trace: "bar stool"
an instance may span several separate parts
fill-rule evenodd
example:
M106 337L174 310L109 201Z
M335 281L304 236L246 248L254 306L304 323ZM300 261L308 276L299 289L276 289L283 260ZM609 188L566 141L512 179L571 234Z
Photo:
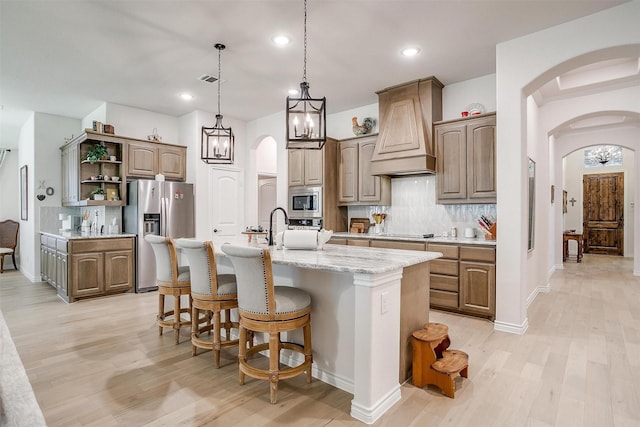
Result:
M177 239L175 243L187 257L189 264L191 279L192 313L191 312L192 325L191 332L192 356L196 356L197 348L213 350L216 369L220 367L220 350L224 348L237 345L238 339L231 340L231 329L239 329L239 323L231 321L231 309L238 308L236 281L235 274L217 274L217 269L213 243L209 241L201 241L190 239ZM213 312L213 324L208 320L204 326L200 327L199 322L201 310L208 312ZM213 330L213 339L205 339L202 334ZM221 323L221 314L224 310L225 320ZM223 341L221 331L224 327L225 331L225 338Z
M173 240L168 237L153 235L147 235L143 238L152 246L156 259L156 284L158 285L159 299L157 321L159 328L159 335L163 335L163 328L173 328L175 336L175 344L179 344L179 334L181 329L191 325L191 319L185 321L181 317L182 312L191 314L191 304L192 306L191 291L190 274L188 266L178 266L176 250ZM174 300L174 309L165 311L165 296L173 296ZM181 307L181 295L189 295L189 307Z
M277 403L278 380L291 378L306 371L307 383L311 382L312 353L310 316L311 308L311 298L309 294L299 289L286 286L274 286L271 259L268 249L237 246L225 244L220 248L231 259L236 275L238 294L238 311L240 316L239 361L239 383L244 384L245 374L256 379L269 380L271 404ZM304 361L296 367L280 369L280 353L283 348L304 354ZM260 369L249 364L248 357L262 350L269 350L269 369ZM303 328L304 345L282 342L280 338L280 333L294 330ZM246 348L250 331L268 333L269 341Z

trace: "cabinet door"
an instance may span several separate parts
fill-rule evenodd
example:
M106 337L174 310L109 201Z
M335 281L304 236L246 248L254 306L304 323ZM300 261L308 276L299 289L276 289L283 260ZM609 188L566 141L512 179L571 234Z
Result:
M312 150L304 150L304 177L305 185L323 185L323 176L324 166L323 161L324 149L320 150Z
M105 292L131 290L133 289L134 277L134 262L133 251L127 250L125 251L118 251L106 252L104 256L105 268L104 275L105 273Z
M169 147L163 146L159 148L159 162L158 173L165 175L165 178L184 181L186 178L186 147Z
M305 185L304 174L304 154L305 150L295 149L291 150L288 150L288 185L291 186Z
M467 163L468 167L467 186L468 197L471 199L491 199L494 203L496 199L496 184L495 167L496 163L495 142L495 115L484 119L472 122L467 125Z
M460 261L460 310L472 314L478 314L493 318L495 315L495 264L476 263Z
M344 203L355 202L358 200L357 195L358 185L357 181L358 169L358 146L357 142L351 141L340 142L339 148L338 161L339 168L338 179L338 199L339 203Z
M127 176L148 177L155 177L158 170L158 148L144 143L128 142Z
M47 267L48 271L47 276L48 277L47 282L55 288L57 288L56 275L56 250L48 246L47 251Z
M62 164L62 175L61 202L63 206L71 205L79 201L79 184L80 180L79 173L79 149L77 144L71 144L63 149L61 154Z
M66 299L68 295L68 271L67 254L61 253L59 252L57 255L57 273L58 277L57 282L57 286L58 294Z
M371 159L375 150L376 140L372 139L371 141L359 143L358 162L358 197L360 202L379 202L381 199L381 177L372 175L371 166Z
M104 288L104 253L79 253L71 255L71 282L72 286L70 298L74 298L92 295L102 293Z
M467 161L466 138L466 124L454 123L445 125L436 128L436 159L437 171L436 175L437 187L437 201L466 199L467 195L467 177L466 165Z
M45 245L41 244L40 249L40 270L41 280L43 281L47 281L47 276L48 272L47 267L47 250Z

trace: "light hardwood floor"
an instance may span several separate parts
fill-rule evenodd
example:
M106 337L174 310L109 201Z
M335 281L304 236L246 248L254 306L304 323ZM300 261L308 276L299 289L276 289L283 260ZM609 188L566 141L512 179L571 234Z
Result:
M280 382L278 405L270 405L267 383L247 378L245 386L238 386L235 355L232 349L222 351L222 368L214 369L210 351L192 358L186 332L182 343L175 347L172 332L159 338L155 321L157 294L128 294L70 304L59 301L50 285L28 282L21 274L10 270L0 276L0 307L48 425L57 426L221 425L226 426L290 425L301 426L349 426L362 424L349 416L351 395L316 380L307 385L303 376ZM640 278L631 276L632 259L586 255L582 264L569 262L551 278L551 292L540 294L528 309L529 329L523 336L494 331L490 322L432 310L430 320L449 324L452 347L469 353L469 378L457 382L455 399L449 399L432 386L419 389L406 382L402 387L402 399L374 425L381 426L640 426Z

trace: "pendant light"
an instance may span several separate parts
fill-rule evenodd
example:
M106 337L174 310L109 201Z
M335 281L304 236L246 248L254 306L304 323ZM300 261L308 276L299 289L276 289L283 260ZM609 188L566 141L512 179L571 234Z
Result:
M220 91L221 57L221 51L227 47L223 44L218 43L213 46L218 50L218 77L217 81L218 89L218 110L214 127L202 127L201 152L201 158L205 163L212 164L233 164L234 160L234 136L231 127L225 128L222 122L223 117L220 113Z
M604 166L607 163L613 159L614 153L616 147L607 145L602 145L592 150L590 156L592 161L599 163Z
M307 1L304 0L304 55L303 80L300 84L300 92L299 97L287 97L286 124L287 128L286 133L286 149L322 149L326 141L326 97L320 98L312 98L309 94L309 84L306 77L307 59Z

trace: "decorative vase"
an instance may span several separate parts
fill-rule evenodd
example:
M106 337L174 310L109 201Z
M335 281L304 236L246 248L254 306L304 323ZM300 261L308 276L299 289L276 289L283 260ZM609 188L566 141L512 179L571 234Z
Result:
M105 195L103 194L94 194L93 196L95 201L100 200L105 200Z

